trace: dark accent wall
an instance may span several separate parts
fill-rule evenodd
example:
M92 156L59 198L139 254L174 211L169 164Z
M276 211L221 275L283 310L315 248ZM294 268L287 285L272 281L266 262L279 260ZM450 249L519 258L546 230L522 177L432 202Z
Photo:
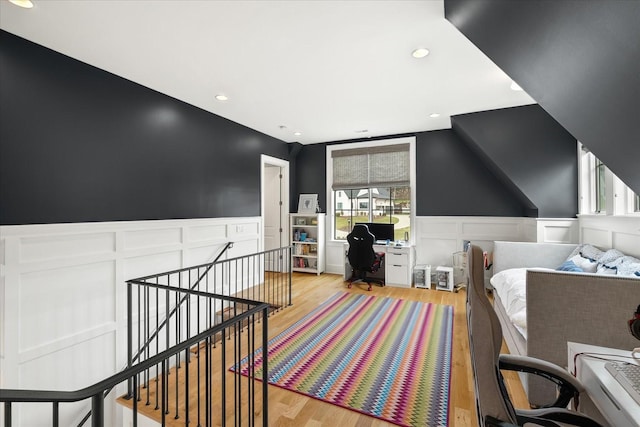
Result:
M587 147L636 193L640 193L640 119L640 1L601 1L565 0L559 1L445 0L445 17L523 88L556 120Z
M450 129L440 131L416 133L416 215L424 216L526 216L528 211L512 191L497 179L473 151Z
M466 216L526 216L527 209L512 192L491 173L475 153L451 130L416 133L416 213L420 216ZM325 212L327 208L326 193L326 144L303 145L296 159L297 193L318 193L321 207ZM329 144L356 142L364 141L360 140L334 142ZM297 205L297 198L291 206L294 212ZM384 138L395 138L399 135L392 135Z
M260 153L288 160L288 144L233 122L7 33L0 30L0 221L1 225L128 220L254 216L260 215Z
M577 146L576 139L551 117L538 105L525 106L460 115L452 118L452 127L469 145L482 161L493 173L528 209L527 216L535 216L545 218L559 218L575 217L578 211L578 198Z
M295 158L295 188L296 190L293 196L296 200L291 200L291 212L297 212L299 193L318 194L318 204L323 212L327 212L326 187L326 144L313 144L308 145L300 146L300 150L297 150L297 155Z

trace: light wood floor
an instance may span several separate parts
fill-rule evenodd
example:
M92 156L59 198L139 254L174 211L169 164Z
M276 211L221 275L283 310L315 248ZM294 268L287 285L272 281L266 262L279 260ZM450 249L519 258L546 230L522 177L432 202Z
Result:
M343 281L342 276L330 274L314 275L294 272L292 291L293 305L270 316L268 323L269 338L281 332L311 311L337 291L344 291L449 305L454 306L454 323L449 417L451 427L474 427L478 425L476 415L473 379L470 363L465 309L466 295L464 289L456 293L432 290L374 286L371 292L366 290L366 286L355 284L352 289L348 289ZM393 425L374 418L273 386L269 386L269 426L306 426L310 427L331 426L373 426L380 427ZM516 374L506 372L505 376L516 407L525 407L526 402L522 388ZM257 407L252 410L256 414L261 412L261 408ZM184 425L184 419L172 425ZM146 410L140 407L141 413ZM121 402L128 406L128 402Z

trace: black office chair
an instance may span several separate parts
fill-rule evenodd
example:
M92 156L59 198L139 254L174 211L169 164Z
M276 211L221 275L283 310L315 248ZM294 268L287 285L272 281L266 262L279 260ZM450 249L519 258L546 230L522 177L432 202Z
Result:
M384 260L384 252L377 253L373 250L374 236L365 224L356 224L347 238L349 245L347 257L353 271L352 277L348 281L348 287L351 288L353 282L363 282L368 283L368 291L372 289L372 282L378 283L384 287L384 280L367 277L367 273L374 273L378 271Z

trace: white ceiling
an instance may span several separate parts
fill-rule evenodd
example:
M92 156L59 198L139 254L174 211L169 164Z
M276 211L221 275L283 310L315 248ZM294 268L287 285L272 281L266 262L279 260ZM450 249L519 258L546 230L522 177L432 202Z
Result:
M313 143L450 128L450 115L535 103L526 93L511 90L509 77L444 19L444 0L400 1L265 1L158 0L33 0L33 9L22 9L4 0L0 0L0 28L54 50L287 142ZM427 47L431 53L424 59L414 59L410 54L415 47ZM215 94L226 94L230 99L223 102L215 100ZM439 118L429 118L430 113L441 113Z

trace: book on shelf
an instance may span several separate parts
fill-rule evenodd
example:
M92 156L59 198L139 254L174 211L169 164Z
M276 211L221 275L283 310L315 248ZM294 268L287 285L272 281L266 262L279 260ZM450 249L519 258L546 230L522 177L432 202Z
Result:
M301 268L309 268L309 263L307 259L303 258L296 258L295 261L296 267Z

